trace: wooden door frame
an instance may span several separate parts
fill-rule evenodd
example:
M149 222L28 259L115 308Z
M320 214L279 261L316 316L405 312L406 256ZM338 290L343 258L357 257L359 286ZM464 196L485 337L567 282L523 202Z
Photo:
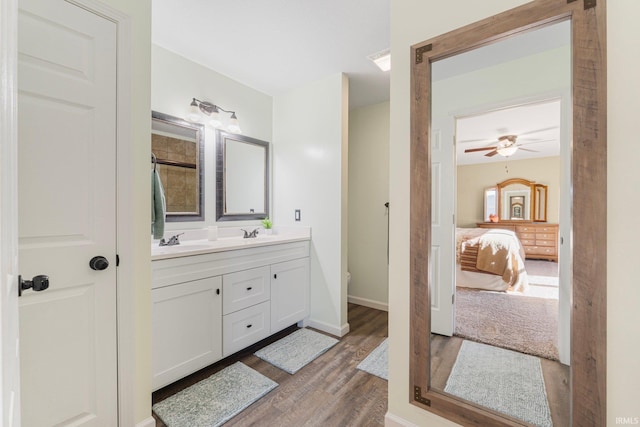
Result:
M431 62L491 43L503 38L564 19L572 20L572 135L571 160L573 197L571 234L572 238L571 371L571 425L606 426L606 262L606 153L606 0L535 0L518 7L412 46L411 53L411 152L410 227L412 231L410 243L410 403L463 425L514 426L523 422L460 400L451 395L432 389L430 382L430 308L429 282L431 235Z

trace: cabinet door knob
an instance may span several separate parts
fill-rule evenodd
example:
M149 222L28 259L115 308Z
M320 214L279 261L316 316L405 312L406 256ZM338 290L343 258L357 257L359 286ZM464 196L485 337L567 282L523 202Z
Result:
M274 279L277 279L277 274L274 274Z
M250 328L252 327L252 324L249 324L245 327Z
M216 294L219 295L220 295L220 290L218 287L216 290Z
M252 290L252 287L247 287L246 290L248 291Z

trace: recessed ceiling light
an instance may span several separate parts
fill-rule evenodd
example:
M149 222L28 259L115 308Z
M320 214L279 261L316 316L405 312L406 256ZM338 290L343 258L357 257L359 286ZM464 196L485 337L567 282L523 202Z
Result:
M390 49L385 49L385 50L369 55L368 58L374 62L382 71L389 71L391 67L390 54Z

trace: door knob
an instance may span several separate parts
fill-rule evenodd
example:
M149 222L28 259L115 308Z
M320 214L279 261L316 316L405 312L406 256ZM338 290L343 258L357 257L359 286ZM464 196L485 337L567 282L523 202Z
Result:
M49 287L49 277L45 275L39 275L35 276L32 280L23 280L21 275L19 275L19 296L21 296L23 290L32 289L37 292L45 290Z
M89 265L92 270L94 270L99 271L104 270L109 266L109 262L108 261L105 257L101 256L95 256L90 260Z

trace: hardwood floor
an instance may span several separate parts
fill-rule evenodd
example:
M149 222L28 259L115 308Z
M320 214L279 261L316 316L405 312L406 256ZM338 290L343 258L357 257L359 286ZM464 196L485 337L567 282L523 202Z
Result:
M569 367L558 362L543 358L539 358L541 362L543 376L552 419L554 426L569 426L570 405ZM443 391L454 364L463 341L463 339L456 336L448 337L432 334L431 345L432 356L431 363L432 387Z
M384 426L384 419L387 409L387 381L357 369L358 364L388 336L388 317L386 312L352 304L348 305L349 334L341 338L339 343L293 376L265 362L253 355L256 350L269 344L296 330L294 326L272 337L153 393L154 404L238 361L243 363L275 381L279 386L226 423L225 426L246 426L257 425L280 426ZM158 427L167 427L164 423L154 415Z

